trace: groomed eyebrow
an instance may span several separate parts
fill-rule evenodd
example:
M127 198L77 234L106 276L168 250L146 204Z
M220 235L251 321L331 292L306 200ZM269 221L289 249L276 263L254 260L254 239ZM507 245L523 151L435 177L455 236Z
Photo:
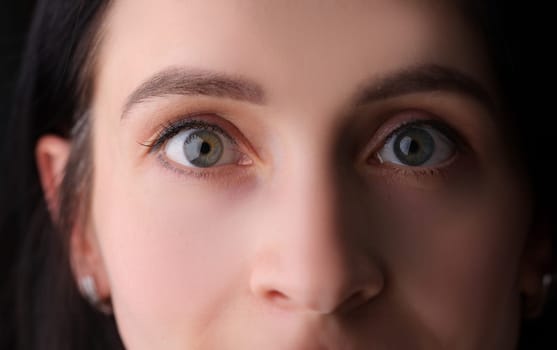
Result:
M373 78L368 80L356 89L354 105L358 106L413 93L440 91L450 91L470 97L479 102L491 112L495 106L494 100L486 87L469 75L454 68L433 64L424 64L402 69L378 78ZM154 75L139 86L128 98L122 116L122 120L134 106L152 98L174 95L207 96L219 98L226 98L261 105L265 103L265 91L261 85L244 77L206 70L183 68L169 68Z
M434 64L425 64L403 69L387 75L374 81L369 81L361 85L356 95L355 102L356 106L367 104L377 101L414 93L425 92L448 91L462 95L473 99L481 104L490 111L493 111L496 106L494 98L490 93L486 86L468 74L451 67Z
M122 119L136 105L152 98L173 95L191 95L208 96L220 98L226 98L249 102L255 104L264 104L264 92L262 87L258 84L240 76L234 76L212 71L198 69L176 68L168 68L154 75L139 86L128 98L123 110Z

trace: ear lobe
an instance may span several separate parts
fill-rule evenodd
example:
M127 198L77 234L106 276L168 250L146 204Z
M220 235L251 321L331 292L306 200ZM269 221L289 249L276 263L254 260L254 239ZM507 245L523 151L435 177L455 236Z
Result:
M70 239L70 264L75 277L79 282L84 278L92 278L95 283L98 298L102 301L106 301L110 296L110 288L103 260L100 251L99 244L91 227L72 232Z
M40 138L36 146L35 153L37 166L43 191L49 210L51 216L54 220L58 216L59 206L59 188L63 179L66 165L70 151L70 144L68 140L54 135L47 135Z
M519 288L524 300L524 315L528 318L534 318L540 315L546 300L547 294L547 286L544 286L544 279L547 274L552 274L553 258L552 240L551 233L551 226L548 218L544 218L536 223L533 231L526 240L525 247L521 261L519 281Z

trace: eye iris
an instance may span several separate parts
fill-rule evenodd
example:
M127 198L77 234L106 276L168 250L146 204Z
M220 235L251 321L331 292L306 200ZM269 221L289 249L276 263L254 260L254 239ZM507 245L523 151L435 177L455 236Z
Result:
M397 157L401 163L411 166L418 166L427 162L433 155L435 148L435 142L432 136L426 130L415 127L412 127L399 134L396 138L394 144L394 150Z
M186 158L192 164L199 167L210 167L216 164L221 158L223 151L223 144L219 136L213 132L206 130L200 130L194 132L188 136L184 142L183 148Z

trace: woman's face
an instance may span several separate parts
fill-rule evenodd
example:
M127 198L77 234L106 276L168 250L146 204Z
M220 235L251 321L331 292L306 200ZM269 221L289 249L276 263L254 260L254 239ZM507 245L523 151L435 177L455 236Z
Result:
M178 1L118 0L112 5L104 22L92 109L94 169L90 229L103 262L99 267L109 287L119 330L128 349L512 349L515 345L519 316L519 274L524 243L530 227L530 196L503 134L496 89L478 36L450 2L420 0L326 1Z

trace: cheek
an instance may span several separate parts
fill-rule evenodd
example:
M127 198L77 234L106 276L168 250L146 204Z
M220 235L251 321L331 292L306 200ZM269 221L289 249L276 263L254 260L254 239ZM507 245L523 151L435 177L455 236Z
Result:
M388 210L391 221L392 232L384 250L388 264L392 270L394 287L422 320L455 346L468 343L480 334L493 339L494 327L503 332L515 326L518 303L518 293L516 281L523 242L529 226L528 205L528 197L523 195L522 186L511 179L502 181L505 176L494 176L492 181L487 176L466 185L466 190L451 185L432 189L412 189L401 184L391 184L385 192L388 196Z
M194 333L218 312L220 306L233 296L231 290L238 290L235 284L244 279L239 276L245 271L243 259L247 245L238 218L242 216L243 208L231 205L233 196L225 196L209 190L205 183L187 183L160 167L152 167L148 170L134 173L125 166L105 167L97 166L96 182L93 205L93 218L111 285L111 291L119 326L124 337L128 334L128 329L135 333L128 338L141 342L159 337L163 334L176 336ZM146 344L138 344L141 349Z

